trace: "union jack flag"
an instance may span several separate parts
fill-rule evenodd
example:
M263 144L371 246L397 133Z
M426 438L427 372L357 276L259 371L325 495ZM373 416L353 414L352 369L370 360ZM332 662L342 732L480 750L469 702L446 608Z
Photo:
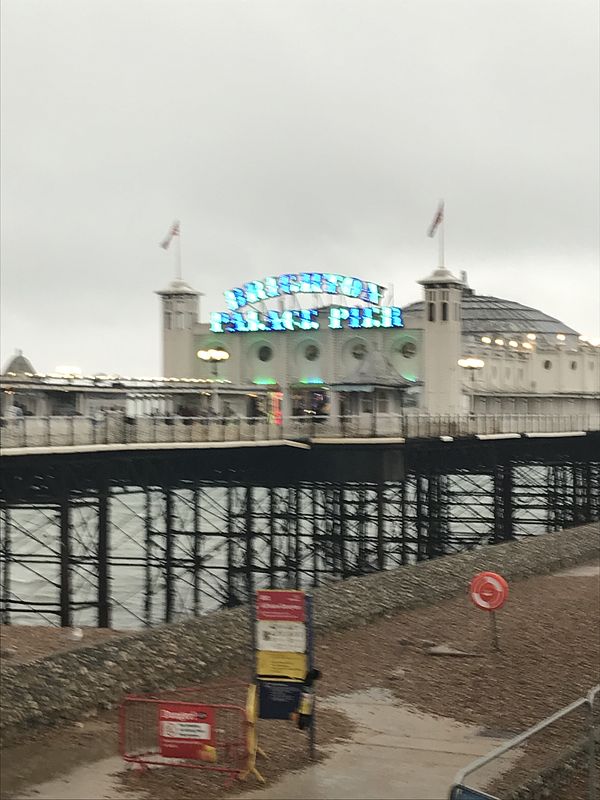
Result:
M175 221L171 226L167 235L160 243L159 246L164 249L168 249L173 237L180 235L180 225L179 221Z
M444 203L445 202L441 201L438 207L436 214L430 227L428 231L428 236L433 237L438 226L443 222L444 218Z

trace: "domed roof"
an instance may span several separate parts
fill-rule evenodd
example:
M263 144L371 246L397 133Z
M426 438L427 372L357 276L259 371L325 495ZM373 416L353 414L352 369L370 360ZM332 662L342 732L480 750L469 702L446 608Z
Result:
M554 338L559 334L578 336L578 332L556 319L539 310L526 306L514 301L495 297L476 294L466 287L462 299L462 327L464 335L483 336L493 334L505 335L518 334L535 334L540 337ZM419 301L404 307L403 313L423 313L424 301Z
M28 373L34 375L36 371L30 361L25 357L23 355L21 350L17 350L15 354L6 365L3 372L4 375L11 373L21 375Z

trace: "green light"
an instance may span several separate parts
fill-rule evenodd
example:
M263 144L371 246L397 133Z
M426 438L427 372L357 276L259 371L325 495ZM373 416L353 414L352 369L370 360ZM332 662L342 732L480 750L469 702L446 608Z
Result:
M311 378L307 378L303 379L300 380L300 383L305 384L317 384L321 385L323 382L322 378L312 377Z
M414 375L409 373L402 372L402 377L412 382L416 382L418 378Z
M275 379L271 378L257 378L253 380L253 383L257 385L276 385L277 381Z

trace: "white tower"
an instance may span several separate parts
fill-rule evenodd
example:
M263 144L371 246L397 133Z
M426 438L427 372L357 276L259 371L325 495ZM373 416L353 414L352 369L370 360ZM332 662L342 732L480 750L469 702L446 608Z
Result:
M155 292L161 297L162 313L163 367L163 376L168 377L195 377L194 329L199 320L201 293L193 289L180 278L175 278L166 289Z
M428 277L418 282L424 287L424 311L423 318L424 340L424 407L427 412L434 415L455 414L463 413L461 376L458 361L462 355L462 345L461 341L462 329L461 319L463 282L441 265Z

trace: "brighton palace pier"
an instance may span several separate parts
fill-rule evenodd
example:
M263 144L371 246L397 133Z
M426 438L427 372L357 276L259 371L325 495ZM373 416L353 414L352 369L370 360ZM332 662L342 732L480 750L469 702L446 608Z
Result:
M0 480L0 617L4 622L43 621L123 627L152 624L250 600L256 587L301 587L407 564L492 542L502 542L598 520L600 475L598 459L600 349L563 322L517 302L484 295L442 266L420 281L421 300L400 306L386 287L357 277L313 272L266 277L242 283L225 292L223 304L200 321L200 292L179 278L159 293L163 347L162 377L152 378L110 375L38 374L24 355L15 355L1 377L2 402Z
M334 416L417 412L435 415L489 414L582 415L599 413L600 350L568 325L536 309L508 300L479 294L468 285L466 273L458 277L442 267L420 281L422 299L400 308L389 302L386 287L351 277L313 273L277 276L247 283L225 293L225 311L211 313L209 324L199 322L199 293L182 281L175 281L159 293L162 305L163 365L165 376L208 379L216 372L233 385L267 387L272 395L280 398L283 417L312 413ZM209 352L222 350L229 356L215 363L205 357Z
M468 284L466 272L459 277L441 266L419 282L421 299L401 307L395 304L387 287L355 277L314 272L273 276L243 283L224 292L223 310L210 312L208 322L200 321L200 292L179 278L159 292L163 351L162 378L129 378L121 376L39 375L25 357L18 353L6 367L1 379L2 415L10 417L18 405L26 416L53 417L116 411L135 417L149 415L268 417L276 424L286 418L342 419L404 415L513 415L569 417L597 416L599 409L600 349L563 322L519 302L480 294Z

